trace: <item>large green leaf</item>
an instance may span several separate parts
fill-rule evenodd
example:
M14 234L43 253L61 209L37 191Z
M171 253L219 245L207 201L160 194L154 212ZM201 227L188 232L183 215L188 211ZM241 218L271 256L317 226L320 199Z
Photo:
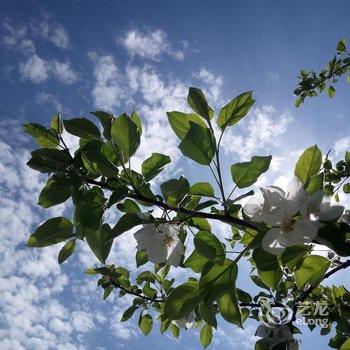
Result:
M298 270L296 270L294 274L296 283L299 289L302 290L308 283L312 286L317 286L321 282L331 263L329 260L324 257L316 255L308 255L303 261L301 265Z
M196 114L192 113L188 114L180 112L174 111L170 112L167 112L168 119L171 126L175 133L179 138L181 140L183 140L187 133L190 127L190 122L197 124L203 127L206 127L206 124L204 120Z
M181 176L178 180L176 179L172 179L165 182L160 185L161 191L163 196L168 204L174 206L179 204L188 192L190 188L189 182L186 178Z
M72 159L70 155L67 151L63 150L54 149L46 148L42 148L31 152L31 159L27 163L28 166L33 169L43 173L47 173L65 171L67 167L71 163Z
M152 153L152 155L142 163L142 174L144 177L146 181L148 181L155 177L162 171L164 166L169 163L171 162L171 160L169 156L158 153Z
M39 200L38 204L43 207L46 208L65 202L69 198L71 194L71 183L69 178L59 177L54 175L48 179L46 185L42 190L39 196Z
M253 156L249 162L236 163L231 166L231 172L232 178L234 182L239 188L243 188L251 186L252 184L256 182L259 176L268 170L272 157L270 156Z
M216 148L216 144L215 137L212 131L208 128L203 127L197 124L190 122L190 127L185 137L180 144L179 148L184 155L195 161L200 164L205 165L209 165L211 162L214 156Z
M112 230L113 232L113 236L116 237L136 226L153 222L154 221L152 217L151 217L149 213L126 213L119 219L118 223L114 226Z
M38 145L45 148L54 148L59 144L59 140L57 136L52 133L51 131L46 129L46 128L39 124L33 123L27 123L29 124L24 124L24 131L35 139Z
M315 145L305 150L297 162L295 167L294 174L300 179L302 183L306 183L310 180L311 176L315 175L319 172L322 162L322 154L319 148Z
M199 89L194 87L190 87L189 90L188 97L187 99L188 103L195 112L207 120L209 120L210 116L210 108L208 104L205 96L203 92Z
M209 260L217 264L222 265L225 260L225 251L223 246L219 240L216 236L209 232L203 231L198 231L194 238L194 244L196 249L198 253L202 255Z
M220 110L217 122L219 127L223 130L228 126L232 126L238 123L249 111L251 107L255 101L252 97L252 90L247 92L243 93L238 96L232 100Z
M304 257L310 250L310 248L303 245L298 246L298 245L294 246L288 247L282 253L280 258L283 265L284 266L288 267L289 270L293 271L294 268L301 262Z
M111 130L111 136L113 141L115 141L122 154L124 162L127 162L130 157L135 153L140 143L140 134L137 126L133 120L125 113L113 120Z
M234 287L232 287L232 290L227 292L222 296L220 298L218 301L218 305L220 313L225 320L236 325L240 327L242 327L242 316Z
M37 228L35 232L29 237L27 244L30 247L43 247L53 245L61 242L73 236L73 224L67 219L63 217L56 217L48 220Z
M203 298L207 301L212 301L216 300L226 293L234 288L237 275L237 265L231 259L226 259L223 265L217 265L211 262L206 263L206 264L203 268L199 283L200 291Z
M112 139L111 138L111 128L112 122L115 117L113 114L107 113L103 111L93 111L95 112L90 112L99 119L101 124L103 128L103 136L108 140Z
M252 256L258 270L258 274L262 281L271 288L276 289L277 286L282 276L282 271L277 260L277 256L270 253L266 252L261 248L254 249L253 256Z
M192 195L204 196L209 197L215 197L214 190L211 184L207 182L199 182L191 186L189 193Z
M199 273L201 273L204 266L208 261L209 260L202 255L197 252L195 249L187 259L184 264L187 267L191 268L194 272Z
M75 213L75 217L77 224L82 226L82 227L93 231L97 231L100 227L105 209L104 206L106 200L103 195L103 192L99 188L95 187L90 190L86 192L76 205Z
M206 348L209 346L212 340L212 328L209 324L205 324L201 330L200 333L200 341L203 347Z
M168 319L175 320L180 319L189 315L196 307L199 301L198 288L198 283L194 281L189 281L177 287L170 293L165 302L164 309L164 314Z
M95 138L99 138L100 136L100 132L96 125L92 122L89 120L85 118L74 118L72 119L63 121L65 129L71 134L79 137L88 139Z
M203 320L216 329L217 327L216 312L216 308L213 303L206 303L205 301L201 301L198 306L198 308L199 314Z
M108 224L103 224L98 231L94 231L87 229L85 230L85 234L87 242L89 246L93 252L100 262L104 264L110 252L112 246L113 240L113 234L111 229Z

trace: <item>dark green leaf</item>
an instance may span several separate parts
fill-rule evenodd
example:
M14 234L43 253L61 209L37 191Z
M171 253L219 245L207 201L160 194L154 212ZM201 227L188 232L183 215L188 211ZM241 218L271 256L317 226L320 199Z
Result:
M248 187L255 183L259 176L268 170L272 157L270 156L253 156L249 162L236 163L231 166L231 172L232 178L236 185L240 188Z
M198 273L202 273L201 272L204 266L208 261L205 257L201 255L195 250L194 250L190 256L187 259L184 264L187 267L191 268L194 272Z
M203 231L198 231L194 238L194 244L196 249L198 253L202 255L209 260L217 264L222 265L225 260L225 251L223 246L216 236L209 232Z
M289 270L293 271L293 270L299 263L310 250L311 249L307 247L302 245L301 246L297 246L287 247L283 252L281 255L281 261L283 265L283 266L287 266Z
M214 190L211 184L207 182L199 182L191 186L189 193L192 195L196 195L210 197L215 197L214 192Z
M35 232L28 238L27 246L32 247L43 247L55 244L64 241L69 238L73 237L73 224L67 219L63 217L57 217L48 220L37 228Z
M238 303L237 297L236 295L234 286L233 286L231 291L226 292L218 301L218 305L220 313L225 320L236 325L240 327L242 327L242 316Z
M100 136L100 132L93 122L85 118L74 118L72 119L63 121L65 129L71 134L79 137L88 139L95 138L99 138Z
M210 116L210 107L209 107L205 96L201 90L197 88L193 87L190 87L189 90L187 101L191 108L198 114L207 120L209 120Z
M123 314L121 320L121 322L124 322L130 319L138 308L138 306L137 305L133 305L127 309Z
M142 174L147 182L148 181L149 181L155 177L162 171L164 166L169 163L171 162L171 160L169 156L158 153L152 153L152 155L142 163Z
M76 245L76 240L74 239L70 240L61 248L61 249L58 255L58 263L60 264L62 263L70 257L73 253L75 249Z
M181 176L178 180L176 179L172 179L167 181L160 185L161 191L164 198L169 205L174 206L178 205L189 191L190 187L188 180L184 177Z
M111 127L113 119L115 118L113 114L111 114L101 111L97 111L93 112L90 112L99 119L101 124L103 128L103 136L108 140L112 139L111 138Z
M207 303L203 301L202 300L199 304L198 308L199 314L203 320L216 329L217 327L216 313L216 309L214 305L211 303Z
M215 137L213 133L209 128L205 128L197 124L190 122L190 127L185 137L180 144L179 148L184 155L200 164L205 165L209 165L211 162L214 156L216 148L216 144Z
M122 216L118 222L114 227L112 230L113 232L113 236L116 237L136 226L141 224L145 224L153 222L153 220L151 216L147 213L127 213Z
M43 173L47 173L65 171L67 167L71 162L72 159L67 151L55 149L45 148L41 148L30 153L32 157L27 163L28 166L33 169Z
M71 195L71 184L70 179L59 177L54 175L49 178L45 186L42 190L39 196L39 200L38 204L45 208L51 207L51 206L65 202Z

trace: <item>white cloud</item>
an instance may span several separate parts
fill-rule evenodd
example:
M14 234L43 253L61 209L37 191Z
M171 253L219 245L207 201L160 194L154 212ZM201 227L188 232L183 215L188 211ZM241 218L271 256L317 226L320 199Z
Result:
M64 49L68 47L69 41L68 33L62 25L51 18L47 19L36 21L31 27L34 35L40 36L45 39L51 42L58 47Z
M51 94L50 94L43 91L36 95L36 100L39 104L43 105L44 104L49 104L53 106L55 110L55 112L64 112L62 111L66 109L63 106L56 97Z
M349 151L350 151L350 136L339 139L335 142L334 147L335 155L336 157L343 156L344 152Z
M95 84L91 94L93 98L93 102L95 107L99 109L103 109L109 111L113 110L118 104L119 106L122 95L122 89L120 86L119 77L120 77L116 63L112 55L99 56L95 53L90 53L89 56L94 64L94 69L93 73L95 80Z
M156 61L160 59L163 54L171 56L178 60L182 60L184 57L184 53L179 50L173 50L171 45L167 38L167 34L163 31L158 29L153 31L148 31L142 32L136 29L129 31L125 33L124 37L120 39L117 38L126 49L131 57L138 56Z
M288 126L293 120L292 116L287 112L280 114L279 115L273 106L264 106L260 108L253 108L245 118L245 119L241 121L237 133L235 128L228 128L222 142L223 147L226 153L235 153L242 159L246 160L251 157L253 153L271 146L275 147L280 143L281 139L287 130Z

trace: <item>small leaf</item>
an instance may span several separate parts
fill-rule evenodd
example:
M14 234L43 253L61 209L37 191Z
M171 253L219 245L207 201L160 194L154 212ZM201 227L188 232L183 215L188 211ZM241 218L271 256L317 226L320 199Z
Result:
M46 222L39 226L33 234L28 238L27 246L32 247L43 247L59 243L73 236L73 224L67 219L63 217L56 217L46 221Z
M332 98L332 96L333 98L336 92L335 88L333 86L329 86L327 92L328 96Z
M312 286L317 286L321 282L331 263L329 260L324 257L316 255L308 255L303 261L299 269L295 271L294 276L295 274L295 280L298 287L301 291L308 283Z
M51 130L55 131L58 134L62 134L63 132L63 123L61 119L61 114L59 113L53 117L50 124Z
M158 153L152 153L152 155L142 163L142 174L147 182L148 181L149 181L155 177L162 171L164 166L169 163L171 162L171 160L169 156Z
M144 315L141 314L140 316L139 323L139 327L145 336L149 334L151 332L153 324L153 320L151 315L148 314Z
M127 309L123 314L121 320L121 322L124 322L130 319L138 308L138 306L134 305L133 305Z
M203 119L196 114L192 113L188 114L180 112L174 111L172 112L167 112L168 119L171 126L175 133L179 138L181 140L183 140L187 133L190 127L190 122L197 124L203 127L206 127L206 124Z
M200 164L205 165L209 165L211 162L214 156L216 148L216 144L215 137L213 133L209 128L205 128L197 124L190 122L190 127L185 137L180 144L179 148L183 155L195 161Z
M201 330L200 333L200 340L203 347L206 348L209 346L212 340L212 328L209 324L205 324Z
M299 178L301 182L305 184L310 180L311 176L318 174L322 163L322 154L319 148L315 145L305 150L297 162L295 167L294 174Z
M137 268L147 263L148 261L148 257L146 251L147 250L138 250L136 254L136 262Z
M178 326L172 323L170 326L170 331L173 336L178 339L179 338L180 330Z
M181 176L178 180L176 179L172 179L165 182L160 185L161 190L162 194L166 201L169 205L174 206L178 205L183 199L188 192L190 188L189 182L186 178Z
M233 286L233 290L226 292L218 301L218 305L220 313L225 320L236 325L240 327L242 327L242 316L238 303L237 297Z
M346 52L346 39L342 38L344 39L341 39L338 43L337 47L337 51L341 53Z
M270 156L253 156L249 162L236 163L231 166L231 172L232 178L235 184L240 188L248 187L257 181L258 177L268 170L272 157Z
M103 300L107 299L109 295L110 295L114 288L113 286L108 286L108 287L104 289L103 296Z
M189 90L187 101L191 108L198 114L207 120L209 120L210 116L209 107L207 101L203 92L199 89L194 87L190 87Z
M130 116L130 117L135 124L136 124L138 132L141 137L142 134L142 122L140 118L136 112L137 111L133 111Z
M192 195L204 196L209 197L215 197L214 190L211 184L207 182L199 182L191 186L189 193Z
M228 126L232 126L238 123L249 111L251 107L255 101L252 97L252 91L248 91L239 95L222 108L220 111L217 122L221 130L224 130Z
M100 132L99 130L94 123L89 120L85 118L74 118L72 119L63 121L66 131L73 135L83 138L90 139L95 138L99 138L100 136Z
M61 249L58 255L58 263L60 264L62 263L70 257L73 253L75 249L76 245L76 240L74 239L70 240L61 248Z
M113 236L116 237L136 226L153 222L154 221L149 214L150 213L125 213L119 220L112 230L113 232Z
M27 123L29 124L24 124L24 132L25 132L33 137L36 141L39 146L46 148L55 148L59 143L59 141L56 135L55 135L49 130L39 124L33 123Z

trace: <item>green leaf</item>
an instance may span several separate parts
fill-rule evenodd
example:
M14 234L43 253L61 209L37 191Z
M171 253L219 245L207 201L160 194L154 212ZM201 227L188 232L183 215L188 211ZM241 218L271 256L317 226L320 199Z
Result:
M174 206L178 205L189 191L190 187L188 180L184 177L181 176L178 180L176 179L172 179L165 182L160 185L161 190L162 194L166 201L169 205Z
M199 182L191 186L189 193L192 195L196 195L210 197L215 197L214 190L211 184L207 182Z
M208 301L212 301L216 300L229 291L234 288L235 282L237 275L237 266L234 262L227 258L222 266L218 265L208 262L203 268L199 283L200 290L204 300Z
M101 124L103 128L103 136L108 140L112 139L111 138L111 127L113 119L115 118L113 114L108 113L101 111L97 111L93 112L90 112L99 119Z
M108 224L103 224L99 230L95 231L88 229L85 230L85 234L88 245L100 262L104 264L110 252L112 246L113 240L113 236L111 228Z
M137 111L133 111L130 116L130 117L135 124L136 124L138 132L141 137L142 134L142 122L140 118L136 112Z
M201 116L207 120L209 120L210 116L210 107L209 107L205 96L203 92L199 89L194 87L190 87L187 99L188 103L193 110L194 111Z
M103 296L103 300L107 299L109 295L110 295L114 288L113 286L108 286L108 287L104 289Z
M349 338L341 345L340 350L350 350L350 338Z
M24 124L24 132L25 132L33 137L36 141L39 146L46 148L54 148L59 144L59 140L56 135L54 135L51 131L46 129L46 128L39 124L33 123L27 123L29 124Z
M139 323L139 327L145 336L149 334L151 332L153 324L153 320L151 315L148 314L144 315L141 314L140 316Z
M73 135L83 138L90 139L96 138L100 138L100 132L93 122L85 118L74 118L72 119L63 121L66 131Z
M232 178L235 184L240 188L244 188L250 186L257 181L258 177L268 170L272 157L270 156L253 156L249 162L236 163L231 166L231 172Z
M58 255L58 263L60 264L62 263L70 257L73 253L75 249L76 245L76 240L74 239L70 240L61 248L61 249Z
M211 231L211 227L208 220L204 218L195 217L191 217L193 218L188 219L188 224L191 226L198 228L199 230L206 231Z
M283 265L284 266L288 267L288 268L291 272L301 261L304 257L310 250L310 248L302 245L298 246L287 247L281 255L281 261Z
M345 184L343 185L343 189L344 193L349 194L350 192L350 183Z
M153 222L154 221L148 213L125 213L119 220L112 230L113 232L113 236L116 237L136 226Z
M90 172L97 175L102 175L106 177L114 177L117 175L118 171L117 167L113 163L108 160L102 152L103 142L96 140L88 140L81 149L81 158L85 168Z
M269 350L271 349L270 344L271 346L269 339L264 338L259 340L255 343L255 345L254 350Z
M238 303L236 292L234 287L232 287L232 290L225 293L218 301L219 312L225 320L236 325L240 327L242 327L242 316Z
M295 271L294 275L297 286L301 291L308 283L312 286L317 286L321 282L331 263L329 260L324 257L316 255L308 255L303 261L299 269Z
M332 96L333 98L336 92L335 88L333 86L329 86L327 90L327 92L328 96L332 98Z
M180 330L178 326L172 323L170 326L170 331L173 336L178 339L179 338Z
M103 192L99 188L95 187L83 194L83 198L77 203L75 210L75 217L77 224L81 226L90 230L95 231L99 230L105 209L104 205L105 199L103 196Z
M307 192L311 194L319 190L323 190L324 174L325 173L321 173L316 175L311 176L309 183L307 187Z
M137 126L133 120L125 113L113 120L111 130L111 136L113 141L115 141L121 152L124 163L135 153L140 143L140 134Z
M344 39L342 39L338 42L337 49L338 52L346 52L346 39L342 38Z
M124 322L130 319L138 308L138 306L137 305L133 305L127 309L123 314L121 320L121 322Z
M35 232L28 238L27 246L32 247L43 247L53 245L61 242L73 236L73 224L67 219L63 217L56 217L48 220L37 228Z
M148 261L148 257L146 251L147 250L138 250L136 254L136 262L137 268L147 263Z
M194 250L190 256L187 259L184 264L187 267L191 268L194 272L199 273L201 273L204 266L208 261L205 257L200 254L195 250Z
M224 130L228 126L232 126L238 123L249 111L251 107L255 101L252 97L252 91L248 91L239 95L222 108L220 111L217 122L221 130Z
M61 114L59 113L53 117L50 124L51 130L52 130L58 134L62 134L63 132L63 123L61 119Z
M67 166L71 163L72 159L68 151L62 150L46 148L41 148L30 153L32 157L27 163L28 166L33 169L43 173L60 172L65 172Z
M189 315L196 307L199 301L198 292L198 283L194 281L189 281L177 287L170 293L165 302L164 309L164 313L165 317L171 320L175 320L180 319Z
M209 346L212 340L212 328L209 324L205 324L201 330L200 333L200 341L203 347L206 348Z
M117 205L117 208L121 211L127 213L140 213L141 211L141 210L137 204L137 203L132 200L128 198L124 200L124 202Z
M282 276L282 271L277 260L277 256L270 253L266 252L261 248L256 248L253 253L253 259L256 264L258 270L258 274L261 279L265 284L271 288L276 289L279 282Z
M315 145L305 150L297 162L295 167L294 174L299 178L301 182L305 184L310 180L311 176L318 174L322 163L322 154L319 148Z
M200 164L205 165L209 165L211 162L214 156L216 148L216 144L215 137L213 133L209 128L205 128L197 124L190 122L190 127L185 137L179 145L179 149L181 150L182 154Z
M199 314L203 320L216 329L217 328L216 311L216 307L211 303L207 303L203 301L202 300L199 304L198 308Z
M70 197L71 193L71 184L70 179L59 177L54 175L48 179L46 185L42 190L39 196L39 200L38 204L44 208L47 208L64 202Z
M149 181L155 177L162 171L164 166L169 163L171 162L171 160L169 156L158 153L152 153L152 155L142 163L142 174L147 182L148 181Z
M193 113L189 114L184 113L175 111L171 112L167 112L168 119L171 126L175 133L179 138L181 140L183 140L187 133L190 127L190 122L197 124L203 127L206 127L206 124L201 117L200 117L196 114Z
M216 236L209 232L203 231L198 231L194 238L194 244L196 249L198 253L202 255L209 260L217 264L222 265L225 260L225 251L223 246L219 240Z

